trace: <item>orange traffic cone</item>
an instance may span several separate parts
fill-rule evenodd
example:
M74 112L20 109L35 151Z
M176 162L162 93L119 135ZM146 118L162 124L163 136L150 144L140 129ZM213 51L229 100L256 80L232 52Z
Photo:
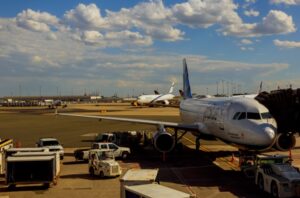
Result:
M15 144L15 145L16 148L20 148L21 147L21 143L18 139Z

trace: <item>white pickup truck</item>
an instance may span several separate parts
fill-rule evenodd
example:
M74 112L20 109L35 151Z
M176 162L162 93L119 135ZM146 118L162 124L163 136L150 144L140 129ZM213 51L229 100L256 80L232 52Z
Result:
M274 197L300 197L300 176L299 169L294 167L290 163L289 156L275 155L271 156L263 155L258 155L257 157L256 164L255 183L260 189L269 193Z
M127 159L130 153L131 153L130 148L126 147L121 147L113 143L99 142L91 144L93 145L91 149L98 149L103 150L101 149L113 151L115 157L118 158ZM90 149L79 149L74 151L74 156L76 160L88 160L89 158L89 151Z

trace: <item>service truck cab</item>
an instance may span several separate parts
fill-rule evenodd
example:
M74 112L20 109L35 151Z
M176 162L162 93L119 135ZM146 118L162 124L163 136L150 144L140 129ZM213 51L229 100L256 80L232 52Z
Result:
M118 162L114 160L114 155L112 151L106 150L93 149L89 151L89 158L88 169L91 176L98 175L96 176L105 177L113 177L120 176L122 172L121 173L121 168Z
M292 166L290 160L288 156L276 155L272 156L264 155L258 155L256 161L256 168L257 166L255 177L255 182L261 190L265 191L272 194L272 196L277 197L296 197L300 196L300 176L299 169Z
M131 153L130 148L126 147L121 147L113 143L96 142L92 144L92 149L109 150L113 152L115 157L118 158L127 159L130 153ZM89 158L89 153L90 149L88 148L84 148L82 149L78 149L74 151L74 156L76 160L88 160Z
M107 150L113 151L115 157L121 157L123 159L127 159L130 153L131 153L130 148L126 147L121 147L113 143L108 143L101 142L97 143L93 143L92 148L92 149L96 149Z

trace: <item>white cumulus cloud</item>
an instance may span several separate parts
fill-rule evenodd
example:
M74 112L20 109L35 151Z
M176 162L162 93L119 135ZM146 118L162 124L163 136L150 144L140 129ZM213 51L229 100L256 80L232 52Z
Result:
M81 36L81 39L85 42L89 44L93 44L100 43L102 41L103 37L103 36L100 32L96 31L84 31Z
M283 41L276 39L274 40L273 41L274 45L279 46L277 47L292 48L300 48L300 42L292 41Z
M95 28L99 28L104 24L104 20L101 15L100 10L95 4L83 5L85 4L79 4L76 8L71 10L67 11L64 15L65 22L73 27L77 28L86 29Z
M176 4L172 7L173 16L179 23L194 27L199 27L206 28L215 24L215 23L228 24L241 22L241 19L235 11L237 9L237 5L231 0L225 0L221 1L217 0L211 0L207 1L203 0L190 0L184 3Z
M239 42L241 42L241 44L249 45L253 43L251 40L247 39L243 39Z
M16 21L18 25L19 26L29 30L40 32L49 32L52 25L53 27L57 26L59 21L57 17L45 12L34 11L30 9L27 9L18 14L16 18Z
M260 12L252 9L248 10L245 10L244 13L246 16L251 16L255 17L259 16L260 13L258 13Z
M297 31L292 17L281 11L275 10L270 10L267 16L263 18L262 22L258 23L249 24L243 23L238 23L229 25L224 27L223 32L224 35L231 35L249 37L253 37L276 34L285 34Z
M294 5L300 5L300 0L270 0L270 3L273 4L279 4Z
M180 30L174 27L175 23L172 18L172 13L170 9L165 7L162 0L156 0L154 1L140 3L131 8L123 8L118 12L107 11L106 24L108 29L116 29L121 30L134 28L139 30L145 34L155 39L167 41L171 41L182 40L184 33Z
M127 30L119 32L110 32L105 35L105 37L108 41L111 44L117 46L123 45L125 43L128 45L133 45L131 44L142 46L147 46L152 44L152 40L151 37L146 36L142 36L139 32L131 32Z
M265 18L264 16L262 23L258 24L255 29L256 32L262 34L284 34L294 32L296 31L295 25L293 21L292 17L281 11L275 10L271 10Z

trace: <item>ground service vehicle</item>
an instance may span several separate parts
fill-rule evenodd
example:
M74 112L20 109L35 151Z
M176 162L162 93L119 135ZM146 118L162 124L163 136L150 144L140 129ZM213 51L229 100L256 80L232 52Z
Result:
M115 145L117 144L111 143L101 142L97 142L92 144L92 149L100 149L109 150L113 151L114 155L116 158L119 157L123 159L127 159L130 153L131 153L130 148L126 147L122 147ZM74 156L76 159L77 160L88 160L89 156L89 149L79 149L74 152Z
M130 153L131 153L130 148L126 147L121 147L113 143L106 143L100 142L102 143L93 143L92 148L93 149L107 149L111 151L113 151L115 157L119 157L123 159L127 159Z
M189 194L160 185L158 183L156 180L157 178L158 169L129 169L123 176L120 180L120 197L123 198L139 197L140 198L163 198L167 197L172 198L170 197L183 198L189 198L194 196L189 195Z
M64 150L62 146L56 138L40 138L37 143L36 142L37 147L44 147L49 148L49 151L59 152L61 161L64 157Z
M133 148L139 146L143 145L144 146L150 143L151 143L151 136L149 139L148 134L148 133L144 131L118 131L114 132L104 133L98 134L95 138L95 142L109 142L114 143L120 146L125 146Z
M88 169L91 176L97 175L101 177L113 177L121 175L121 168L118 162L114 160L114 155L112 151L106 150L93 149L89 151L89 158Z
M299 169L292 166L291 163L290 158L287 156L276 155L272 156L262 155L258 155L256 158L255 167L256 165L255 184L262 190L272 194L272 196L277 197L300 197L300 176Z

